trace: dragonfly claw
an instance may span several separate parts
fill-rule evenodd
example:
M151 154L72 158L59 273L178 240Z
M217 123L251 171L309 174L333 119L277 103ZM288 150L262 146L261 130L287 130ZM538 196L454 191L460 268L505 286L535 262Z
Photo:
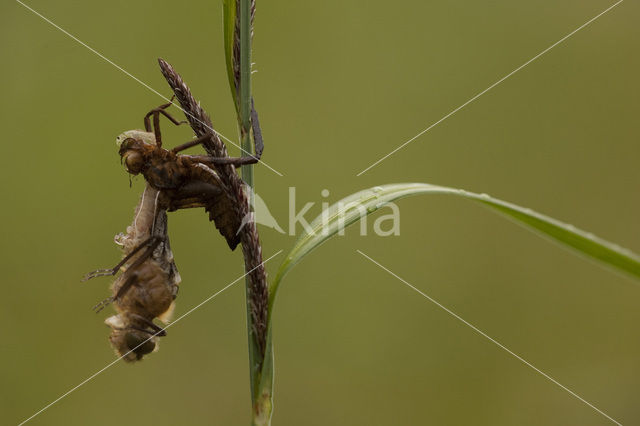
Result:
M91 309L98 313L111 303L114 299L114 297L108 297L97 304Z
M85 282L93 278L101 276L110 276L115 275L116 271L112 269L102 269L94 271L93 271L86 274L81 281L81 282Z

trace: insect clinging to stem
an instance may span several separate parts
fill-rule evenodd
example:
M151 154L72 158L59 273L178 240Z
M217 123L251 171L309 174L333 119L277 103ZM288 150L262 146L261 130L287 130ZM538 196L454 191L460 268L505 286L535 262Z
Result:
M202 143L212 135L207 135L190 141L169 150L163 148L159 122L161 114L177 125L183 124L166 112L171 102L151 110L144 118L145 131L139 130L126 131L116 138L121 158L128 172L134 175L143 174L147 183L136 212L134 221L125 234L116 235L116 243L123 247L124 257L114 268L95 271L85 277L84 281L99 276L116 275L122 268L123 272L112 284L112 295L94 307L98 312L111 302L118 313L105 321L112 329L110 340L117 353L128 361L136 361L157 348L158 337L166 335L166 331L152 321L157 318L166 323L171 315L180 280L170 247L167 229L167 212L185 208L204 207L233 251L240 241L238 232L242 224L233 199L228 196L228 190L214 169L221 164L240 166L257 162L262 152L262 142L257 115L252 107L253 132L256 143L256 156L229 158L183 155L178 152Z
M177 125L183 124L165 110L173 103L169 102L151 110L144 117L145 130L130 130L118 136L119 153L127 171L133 175L142 174L149 185L162 193L169 211L187 208L204 207L232 250L236 248L240 239L238 233L243 218L239 218L234 206L235 200L229 198L222 182L215 169L216 165L226 164L236 166L255 163L259 160L263 147L257 114L252 108L252 119L254 135L256 141L256 156L218 158L206 155L184 155L179 152L203 143L212 135L205 135L177 146L169 150L162 147L162 138L160 128L160 115L164 116Z

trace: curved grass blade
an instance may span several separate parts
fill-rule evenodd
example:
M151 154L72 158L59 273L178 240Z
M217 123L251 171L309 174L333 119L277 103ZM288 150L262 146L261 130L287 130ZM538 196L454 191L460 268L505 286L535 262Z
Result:
M370 188L351 195L332 205L310 224L311 231L303 233L298 239L280 266L276 276L269 289L268 328L267 332L268 348L260 377L258 400L267 407L266 412L270 414L272 406L273 376L272 330L271 323L274 301L282 279L291 269L309 253L343 229L388 203L409 196L424 194L437 194L452 195L472 200L490 207L523 225L568 247L628 274L640 280L640 257L635 253L567 224L528 209L489 196L451 188L421 183L388 184L387 185Z
M640 278L640 256L628 250L572 226L536 212L489 196L452 188L420 183L406 183L380 186L364 190L349 196L330 206L324 214L319 216L310 224L311 232L306 232L301 235L280 266L277 274L270 286L269 310L270 314L281 281L288 271L313 250L333 236L341 229L354 223L362 217L375 211L388 203L404 197L423 194L437 194L452 195L476 201L488 206L526 226L567 246L582 254L586 255L633 276L636 279Z

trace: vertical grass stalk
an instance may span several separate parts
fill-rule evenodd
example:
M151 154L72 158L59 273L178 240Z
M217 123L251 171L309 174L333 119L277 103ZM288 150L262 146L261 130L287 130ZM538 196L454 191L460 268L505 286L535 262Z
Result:
M250 133L251 65L251 31L250 0L237 0L236 29L239 36L239 75L238 87L236 88L238 111L239 130L241 141L241 155L251 155L253 152ZM251 313L251 303L250 296L252 288L250 275L245 280L245 288L247 311L247 326L250 372L251 393L254 423L255 425L255 411L257 388L259 381L259 370L256 365L261 364L262 355L253 332L254 331L253 320ZM254 189L253 165L244 165L242 169L242 179L250 188ZM253 191L249 191L250 205L252 205Z
M253 13L255 9L255 0L236 0L240 3L237 12L237 28L239 28L239 78L237 90L237 104L238 108L242 155L254 155L254 150L251 135L251 114L252 106L251 83L251 52ZM265 336L255 336L256 331L262 327L256 327L255 318L252 314L252 303L255 304L255 286L250 276L247 276L245 283L247 303L247 324L252 405L252 424L256 426L270 425L271 411L271 397L272 393L270 385L263 389L263 381L261 377L264 366L265 353L271 353L270 338L265 346ZM244 165L242 169L242 179L249 188L250 206L253 205L254 178L252 165ZM273 357L269 356L267 361L271 362Z

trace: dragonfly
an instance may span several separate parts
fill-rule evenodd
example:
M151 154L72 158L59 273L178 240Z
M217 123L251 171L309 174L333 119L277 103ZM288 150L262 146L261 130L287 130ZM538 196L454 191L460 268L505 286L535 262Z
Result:
M129 362L141 360L143 356L158 349L158 337L166 336L166 331L153 322L155 318L167 325L175 306L175 301L181 279L175 264L169 241L166 205L162 199L160 191L147 185L136 208L134 220L125 233L116 234L115 241L123 250L124 257L116 266L91 272L84 277L83 281L100 276L116 275L119 271L123 271L111 286L112 296L97 304L93 309L99 312L112 302L117 314L106 319L105 323L112 329L109 339L118 356Z
M116 275L120 270L124 272L112 283L112 295L95 306L97 312L113 302L117 314L106 319L105 323L112 328L110 340L117 354L129 361L140 360L145 355L157 349L158 337L166 336L166 331L152 321L157 318L166 324L174 308L180 277L173 259L167 229L167 212L188 208L203 207L233 251L241 241L238 232L242 224L232 199L228 197L223 182L214 169L216 165L225 164L239 166L258 162L263 148L257 115L252 107L253 130L256 147L256 156L218 158L204 155L184 155L179 152L202 143L212 135L208 134L180 145L170 150L163 148L160 127L160 115L166 116L175 125L183 124L165 110L173 103L169 102L151 110L144 117L145 130L132 130L124 132L116 138L121 158L127 171L132 175L142 174L147 183L136 212L134 221L125 234L116 235L115 241L123 248L124 258L112 268L94 271L86 275L83 281L99 276Z
M132 175L142 174L149 186L161 192L169 211L188 208L204 207L219 231L225 238L230 248L234 250L240 241L239 230L242 224L233 199L229 198L224 184L215 170L216 166L226 164L238 167L258 162L262 154L263 144L257 114L252 107L252 119L254 135L256 142L256 155L240 157L214 157L206 155L186 155L179 152L203 143L210 138L212 134L208 134L179 145L169 150L163 148L160 126L160 115L164 116L176 126L187 122L175 119L166 109L172 105L173 97L170 102L153 109L144 116L145 130L132 130L124 132L116 138L121 158L127 171Z

